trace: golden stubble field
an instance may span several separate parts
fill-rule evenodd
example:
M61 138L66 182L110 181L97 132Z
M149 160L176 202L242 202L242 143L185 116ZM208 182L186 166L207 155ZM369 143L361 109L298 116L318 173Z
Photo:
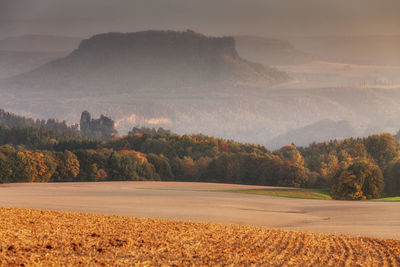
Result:
M355 237L276 230L259 227L188 222L152 219L146 219L112 216L12 208L0 208L0 261L3 266L30 266L38 265L49 266L71 265L91 266L95 265L180 266L219 266L223 265L232 266L289 266L400 266L400 240L395 240Z

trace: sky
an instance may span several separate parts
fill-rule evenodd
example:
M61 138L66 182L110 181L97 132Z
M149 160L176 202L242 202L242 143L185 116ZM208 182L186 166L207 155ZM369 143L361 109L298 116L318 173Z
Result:
M113 31L131 32L150 29L164 29L183 30L190 29L212 35L245 34L264 36L304 36L337 35L400 35L400 0L244 0L93 0L0 0L0 37L14 36L24 34L46 34L85 37L97 33Z

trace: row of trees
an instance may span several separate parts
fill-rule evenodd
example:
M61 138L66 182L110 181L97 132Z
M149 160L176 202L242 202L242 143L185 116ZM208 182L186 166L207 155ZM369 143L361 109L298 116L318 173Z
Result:
M66 121L61 121L57 119L48 119L47 121L21 116L8 112L0 108L0 126L5 126L23 128L45 128L46 130L63 133L75 134L79 134L79 125L77 124L72 125L68 125Z
M262 184L303 187L307 185L307 176L302 166L283 161L279 156L270 154L260 155L253 153L223 153L213 158L204 156L194 160L189 156L179 157L175 156L170 159L165 156L152 153L146 154L132 150L121 150L117 151L107 148L103 148L96 150L77 150L73 152L66 150L62 152L38 150L32 151L21 148L15 149L11 146L1 146L0 151L0 182L65 182L69 181L140 180L160 180L203 181L254 184Z
M75 155L69 151L61 152L37 151L31 151L23 149L19 149L17 150L10 146L4 146L0 148L0 182L39 182L60 181L68 179L74 179L78 176L80 167L79 161Z
M315 143L307 147L285 146L278 150L271 152L261 145L243 144L233 141L198 135L150 134L135 134L109 142L106 146L117 150L124 149L132 149L146 154L151 153L163 155L169 160L175 179L184 180L195 180L237 183L322 188L330 190L333 198L340 199L365 199L389 196L400 195L400 149L399 144L392 135L386 133L362 138L351 138L340 141L336 140L322 143Z
M97 149L102 142L100 141L92 140L73 133L61 133L54 131L48 130L43 127L37 128L27 128L3 126L0 126L0 145L10 145L16 147L21 146L30 150L43 150L58 151L82 149Z
M47 151L33 151L22 149L15 149L9 146L4 146L0 148L0 182L57 182L80 181L126 180L160 180L160 177L156 171L154 165L150 163L145 156L141 153L133 151L91 150L79 150L74 153L67 150L63 152Z
M179 135L164 131L151 131L145 134L137 133L106 142L93 141L74 135L58 134L42 128L36 129L0 128L0 172L0 181L5 182L91 181L112 180L156 180L205 181L265 185L328 188L335 199L365 199L383 196L400 195L400 170L399 143L389 134L374 135L364 138L349 139L315 144L303 148L289 145L272 152L260 145L246 144L200 135Z

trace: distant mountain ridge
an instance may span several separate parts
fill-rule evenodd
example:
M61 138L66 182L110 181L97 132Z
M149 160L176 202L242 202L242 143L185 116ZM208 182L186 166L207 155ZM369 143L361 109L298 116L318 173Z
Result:
M238 84L245 83L260 83L264 85L271 85L287 81L289 78L287 74L276 69L268 67L242 59L238 54L235 48L235 40L231 37L210 37L190 31L183 32L167 31L145 31L133 33L114 33L100 34L81 42L78 48L66 57L52 62L31 72L17 76L13 80L19 90L38 90L42 91L63 90L84 92L128 92L140 88L207 86L211 84L222 83Z
M234 36L236 43L236 47L241 56L247 59L256 61L267 65L278 66L283 65L287 65L302 64L310 62L317 58L308 53L298 50L290 41L270 38L252 36L242 35L238 36Z
M32 51L34 52L26 51L0 51L0 79L8 78L30 71L47 63L57 59L66 56L67 52L40 52Z
M0 39L0 79L9 78L35 69L45 64L60 58L64 57L77 48L81 40L78 38L59 36L43 35L39 35L29 34L31 35L26 35L11 37L3 39Z
M293 143L297 146L306 146L314 142L318 142L327 141L335 139L343 139L351 137L355 137L360 136L356 126L352 123L345 120L337 121L326 119L327 120L322 120L304 127L288 131L288 132L277 137L268 142L267 146L268 148L277 149L289 143Z
M400 35L364 36L324 36L291 38L292 43L301 50L310 53L323 60L353 64L400 66Z

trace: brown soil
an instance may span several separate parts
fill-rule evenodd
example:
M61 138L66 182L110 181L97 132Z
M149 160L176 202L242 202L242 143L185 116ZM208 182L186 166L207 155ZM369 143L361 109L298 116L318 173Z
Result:
M174 266L253 266L283 266L400 266L400 241L335 235L315 234L291 231L271 230L261 227L257 227L147 219L48 211L21 209L0 208L0 264L7 266L59 266L63 265L78 266L108 265L119 266L159 266L163 265Z

